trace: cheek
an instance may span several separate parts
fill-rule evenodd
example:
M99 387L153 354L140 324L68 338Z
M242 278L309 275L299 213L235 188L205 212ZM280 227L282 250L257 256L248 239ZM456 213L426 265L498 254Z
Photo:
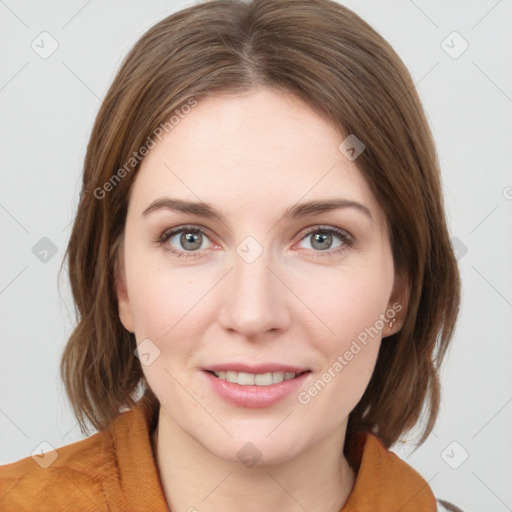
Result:
M309 338L315 340L316 349L321 355L323 366L312 385L304 391L302 403L316 402L317 406L331 407L335 403L333 420L353 409L362 396L372 375L379 351L383 329L386 321L385 315L392 289L393 269L390 261L385 259L363 268L344 269L332 275L332 280L324 281L323 294L317 289L311 296L312 310L320 317L325 328L322 328L323 336L313 335ZM315 287L310 284L309 288L311 292Z
M169 331L178 320L180 313L184 314L183 306L186 299L171 291L180 284L174 281L172 289L165 280L159 279L147 272L146 272L133 281L133 286L131 291L135 325L135 330L137 337L141 336L147 338L158 340L165 338Z
M134 248L131 259L126 266L128 279L130 300L132 307L137 337L147 337L161 343L168 339L174 338L174 342L179 341L174 334L188 324L189 315L197 315L196 310L201 309L201 300L210 287L207 274L196 275L184 268L173 268L162 263L161 258L153 258L141 251Z
M149 386L157 395L160 401L172 400L167 404L168 410L184 411L194 406L183 392L179 383L187 388L190 388L189 374L182 372L199 346L193 340L199 339L200 324L196 321L202 305L201 298L205 292L205 287L192 282L180 271L171 272L146 264L142 271L131 274L131 293L137 344L145 343L151 356L150 364L143 365L142 369ZM173 377L178 378L179 384Z
M378 293L376 289L357 280L351 283L347 280L343 289L336 294L336 300L325 301L323 310L326 321L335 334L329 333L323 337L311 336L315 343L315 348L322 365L306 387L302 388L297 397L299 403L311 414L322 417L323 426L328 430L336 427L345 420L361 399L372 376L380 348L383 324L380 317L385 311L387 302L384 293Z
M322 321L325 326L323 344L328 347L331 352L345 350L352 340L359 338L364 340L365 334L370 330L374 337L379 337L384 326L383 315L386 311L392 290L393 268L385 262L378 262L363 268L344 269L331 275L331 279L322 279L323 287L319 288L309 284L311 309ZM379 336L375 335L379 330Z

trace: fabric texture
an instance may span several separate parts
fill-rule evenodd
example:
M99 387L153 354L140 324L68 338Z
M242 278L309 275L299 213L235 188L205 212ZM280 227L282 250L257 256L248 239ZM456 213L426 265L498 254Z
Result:
M129 411L123 412L108 428L85 439L56 449L58 457L45 470L37 460L38 456L28 457L7 465L0 466L0 512L83 512L87 511L134 512L170 512L163 491L151 443L151 435L156 424L156 416L147 409L138 405ZM374 435L359 433L347 455L357 473L355 485L341 512L434 512L438 510L436 500L427 482L410 466L384 446ZM43 462L47 456L41 456Z

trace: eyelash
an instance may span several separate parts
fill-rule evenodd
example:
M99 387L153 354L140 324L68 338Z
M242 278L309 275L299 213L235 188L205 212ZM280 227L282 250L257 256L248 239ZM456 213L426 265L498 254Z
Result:
M353 238L344 230L330 226L317 226L303 234L299 241L300 241L317 232L333 234L339 237L343 244L336 248L322 251L318 250L313 250L314 253L319 253L315 256L324 257L339 254L354 244ZM181 233L191 231L200 233L207 236L207 233L199 227L191 225L186 225L178 228L174 228L163 232L155 241L160 246L164 246L163 249L178 257L198 257L201 251L179 251L166 243L172 236Z

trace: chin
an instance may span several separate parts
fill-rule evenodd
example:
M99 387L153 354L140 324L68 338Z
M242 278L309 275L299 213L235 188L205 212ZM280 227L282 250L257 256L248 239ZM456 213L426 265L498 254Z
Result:
M255 465L273 465L283 463L296 457L316 444L322 436L321 432L314 433L305 431L303 426L289 424L285 427L284 423L279 425L284 416L264 423L257 421L251 424L247 421L235 428L226 424L227 429L234 437L229 436L224 432L205 438L204 434L195 438L202 446L214 456L226 461L251 467Z
M284 463L300 454L302 447L298 444L298 440L288 438L286 440L281 437L274 440L265 439L263 434L258 438L250 438L245 436L231 440L222 447L218 445L208 446L203 445L207 449L215 456L228 462L239 464L247 467L273 465Z

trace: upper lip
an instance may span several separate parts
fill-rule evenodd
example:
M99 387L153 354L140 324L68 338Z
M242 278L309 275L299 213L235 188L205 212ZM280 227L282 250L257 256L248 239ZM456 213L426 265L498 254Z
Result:
M242 372L254 374L261 374L277 372L286 372L299 374L309 370L307 368L276 363L266 363L255 365L251 365L244 363L233 363L222 363L210 365L202 369L216 372L223 371L227 371Z

